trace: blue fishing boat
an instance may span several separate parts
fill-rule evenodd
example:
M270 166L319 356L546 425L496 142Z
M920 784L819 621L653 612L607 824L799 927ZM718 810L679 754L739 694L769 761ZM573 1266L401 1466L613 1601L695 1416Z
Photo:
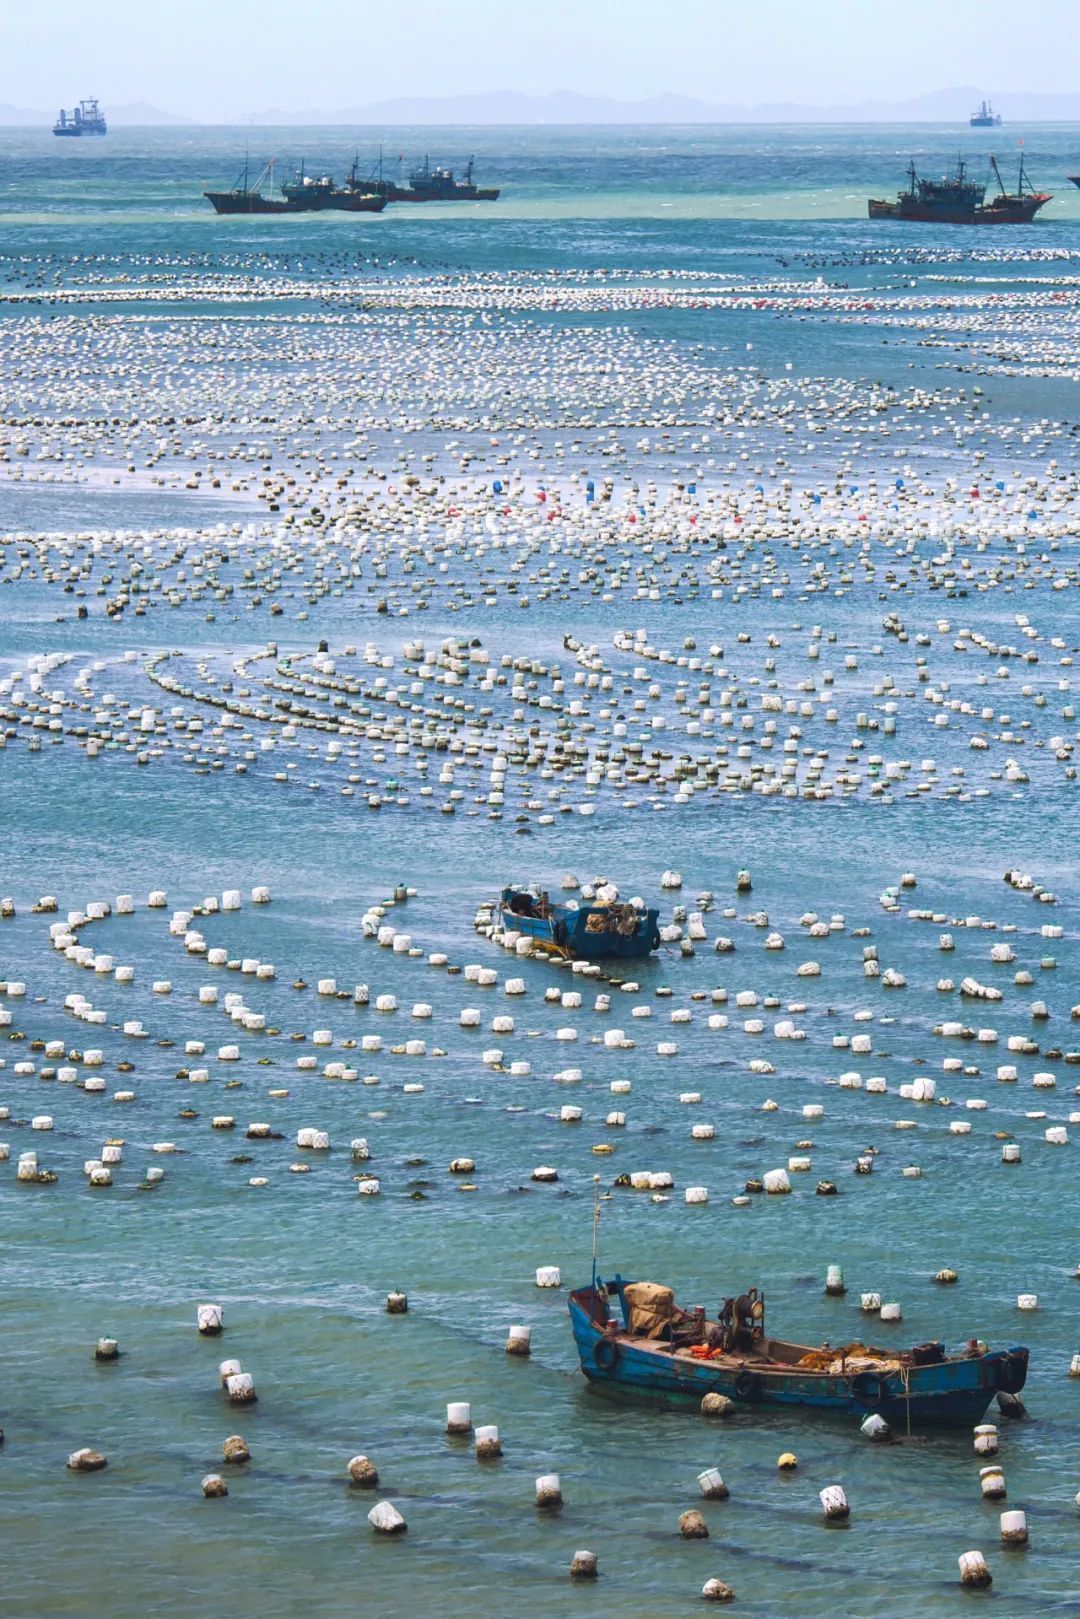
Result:
M552 901L547 892L539 888L503 888L499 903L499 926L503 933L516 932L531 938L536 946L570 958L590 960L606 957L634 958L647 956L659 947L658 909L618 901L618 890L611 884L598 885L593 901Z
M582 1371L596 1390L697 1405L706 1394L716 1391L743 1405L801 1406L864 1417L874 1411L896 1426L977 1424L996 1394L1018 1395L1026 1381L1029 1351L1025 1346L993 1351L973 1340L958 1353L947 1353L943 1342L930 1342L902 1352L859 1344L813 1348L766 1335L764 1298L757 1290L723 1301L716 1320L708 1321L704 1308L678 1309L670 1289L650 1283L630 1283L618 1275L606 1283L600 1279L569 1294L569 1309Z

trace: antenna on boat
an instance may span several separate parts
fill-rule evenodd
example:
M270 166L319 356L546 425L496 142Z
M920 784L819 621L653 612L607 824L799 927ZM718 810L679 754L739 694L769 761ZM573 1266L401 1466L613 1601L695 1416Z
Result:
M595 1293L598 1249L598 1230L601 1212L600 1189L601 1180L599 1175L595 1174L593 1178L594 1184L594 1200L592 1230L592 1288Z

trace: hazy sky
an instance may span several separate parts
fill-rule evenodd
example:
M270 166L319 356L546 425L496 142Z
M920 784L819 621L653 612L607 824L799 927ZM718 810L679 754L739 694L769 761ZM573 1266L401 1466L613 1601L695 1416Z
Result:
M899 99L952 85L1061 93L1080 86L1080 7L1075 0L1043 0L1032 8L1007 0L685 0L409 0L393 5L360 0L45 0L13 2L4 8L4 46L0 68L0 102L47 110L92 92L113 105L140 100L199 118L230 118L267 107L335 109L400 95L440 95L511 89L535 93L563 89L630 99L672 90L719 102L797 101L820 104Z

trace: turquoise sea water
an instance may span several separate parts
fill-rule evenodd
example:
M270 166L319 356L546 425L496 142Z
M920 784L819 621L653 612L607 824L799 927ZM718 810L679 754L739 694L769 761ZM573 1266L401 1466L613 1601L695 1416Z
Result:
M462 163L506 189L498 205L388 210L381 218L215 219L198 191L232 181L244 148L345 171L349 131L117 131L100 145L4 131L0 207L0 646L2 881L18 915L0 922L0 1007L3 1280L0 1513L8 1553L0 1611L13 1614L352 1611L515 1612L523 1605L692 1614L710 1575L735 1586L738 1612L869 1615L894 1602L936 1618L959 1610L958 1553L982 1548L1002 1614L1077 1613L1080 1296L1074 1144L1044 1141L1075 1105L1076 875L1070 660L1077 644L1074 448L1080 129L1024 130L1030 175L1056 199L1031 229L982 234L868 224L864 198L898 189L909 154L928 169L1013 149L1017 132L952 130L386 131L387 148ZM574 1286L589 1276L593 1183L639 1168L672 1173L670 1201L617 1188L601 1214L601 1265L672 1282L687 1303L761 1285L775 1332L810 1342L858 1338L860 1291L902 1301L903 1324L872 1326L885 1343L1030 1343L1029 1422L1001 1424L1009 1503L1029 1512L1029 1550L1003 1553L967 1432L868 1447L854 1423L752 1411L723 1425L601 1401L576 1371L563 1294L532 1285L544 1263ZM696 955L665 950L595 1012L599 983L504 954L472 930L474 908L505 880L601 872L669 907L715 896ZM453 636L537 665L489 691L475 668L411 694L431 743L384 741L399 713L375 679L410 683L425 647ZM678 797L670 756L642 786L604 779L610 749L640 737L745 770L745 784ZM137 969L127 985L51 951L41 894L67 912L131 892L137 911L91 924L79 940ZM209 946L276 965L273 982L209 965L168 931L169 914L239 887L243 909L194 918ZM793 747L803 796L757 794L736 745L772 718ZM410 1524L404 1541L378 1541L344 1470L366 1452ZM485 1467L442 1430L450 1399L501 1429L505 1457ZM710 1464L730 1483L705 1543L682 1543L676 1525ZM400 955L361 938L361 916L404 881L418 894L386 915L424 954ZM198 1485L235 1431L254 1451L226 1501L203 1501ZM377 472L462 491L398 523ZM600 776L545 774L526 750L557 737L583 742ZM209 452L258 445L244 482L187 487ZM812 1137L789 1198L730 1199ZM366 707L349 732L314 660L323 640ZM323 723L225 719L242 686L255 703L302 700ZM301 524L336 498L330 451L366 514L327 533ZM196 992L238 990L282 1034L245 1033ZM815 799L810 749L860 770L860 786ZM254 1373L260 1403L230 1410L216 1376L226 1354ZM90 1189L81 1169L113 1137L126 1142L111 1188ZM36 1040L105 1054L66 1084ZM711 645L723 645L710 678L716 727L686 728ZM382 1195L357 1197L348 1141L367 1137ZM849 1527L825 1529L816 1492L839 1481L853 1504ZM261 478L289 474L291 531L259 501ZM612 475L620 523L603 531L583 489ZM493 989L426 963L431 952L498 970ZM869 514L868 569L851 534L811 531L819 511L838 526ZM15 1159L35 1144L56 1185L17 1185ZM315 994L319 977L371 987L368 1009ZM105 614L122 581L147 581L145 613ZM561 1474L563 1513L535 1513L533 1478ZM908 983L891 991L862 971L869 943ZM576 1547L599 1552L598 1588L568 1582ZM969 974L1003 991L995 1004L936 987ZM199 1339L194 1308L222 1301L226 1335ZM1014 867L1058 895L1046 906L1001 882ZM572 681L595 645L613 694ZM257 593L245 574L269 559L283 566L282 589ZM918 1076L933 1076L949 1110L899 1095ZM104 1474L65 1471L82 1444L107 1452ZM507 1327L533 1326L530 1360L503 1354ZM108 1013L85 1027L63 1004L76 991ZM327 1129L329 1155L296 1150L297 1129ZM949 1018L997 1038L961 1041L932 1031ZM885 1096L837 1082L851 1071L888 1078ZM826 1263L843 1263L848 1296L823 1297ZM919 882L886 911L878 896L909 870ZM1021 1143L1023 1163L1002 1166L997 1131ZM95 1339L119 1338L118 1363L94 1364ZM476 1160L470 1192L447 1169L458 1156ZM391 1287L409 1291L407 1317L383 1313ZM357 1080L324 1078L324 1060L355 1064ZM810 503L783 516L783 477ZM806 1030L799 1043L772 1037L782 1016ZM268 1121L282 1139L245 1141L251 1121ZM541 531L538 492L566 516ZM626 1029L632 1050L598 1044L607 1027ZM496 783L486 740L513 757ZM851 1173L868 1146L880 1150L873 1176ZM808 912L844 925L811 937Z

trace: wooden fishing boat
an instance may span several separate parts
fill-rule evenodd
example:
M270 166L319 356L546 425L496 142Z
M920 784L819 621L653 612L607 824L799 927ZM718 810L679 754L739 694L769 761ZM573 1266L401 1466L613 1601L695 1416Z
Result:
M658 909L618 903L617 889L603 884L597 891L595 903L552 901L547 892L538 888L503 888L499 903L499 928L503 934L518 933L531 938L536 946L575 959L591 960L606 957L634 958L647 956L659 947Z
M628 1283L618 1274L606 1283L600 1279L569 1294L569 1309L582 1370L592 1386L602 1392L698 1404L710 1391L725 1395L741 1405L801 1406L864 1417L874 1411L899 1428L978 1423L996 1394L1018 1394L1026 1382L1029 1352L1025 1346L993 1351L972 1340L960 1353L947 1354L943 1343L931 1342L903 1352L860 1344L813 1348L766 1335L764 1298L757 1289L723 1302L716 1320L707 1320L705 1309L678 1310L670 1289L650 1283Z

